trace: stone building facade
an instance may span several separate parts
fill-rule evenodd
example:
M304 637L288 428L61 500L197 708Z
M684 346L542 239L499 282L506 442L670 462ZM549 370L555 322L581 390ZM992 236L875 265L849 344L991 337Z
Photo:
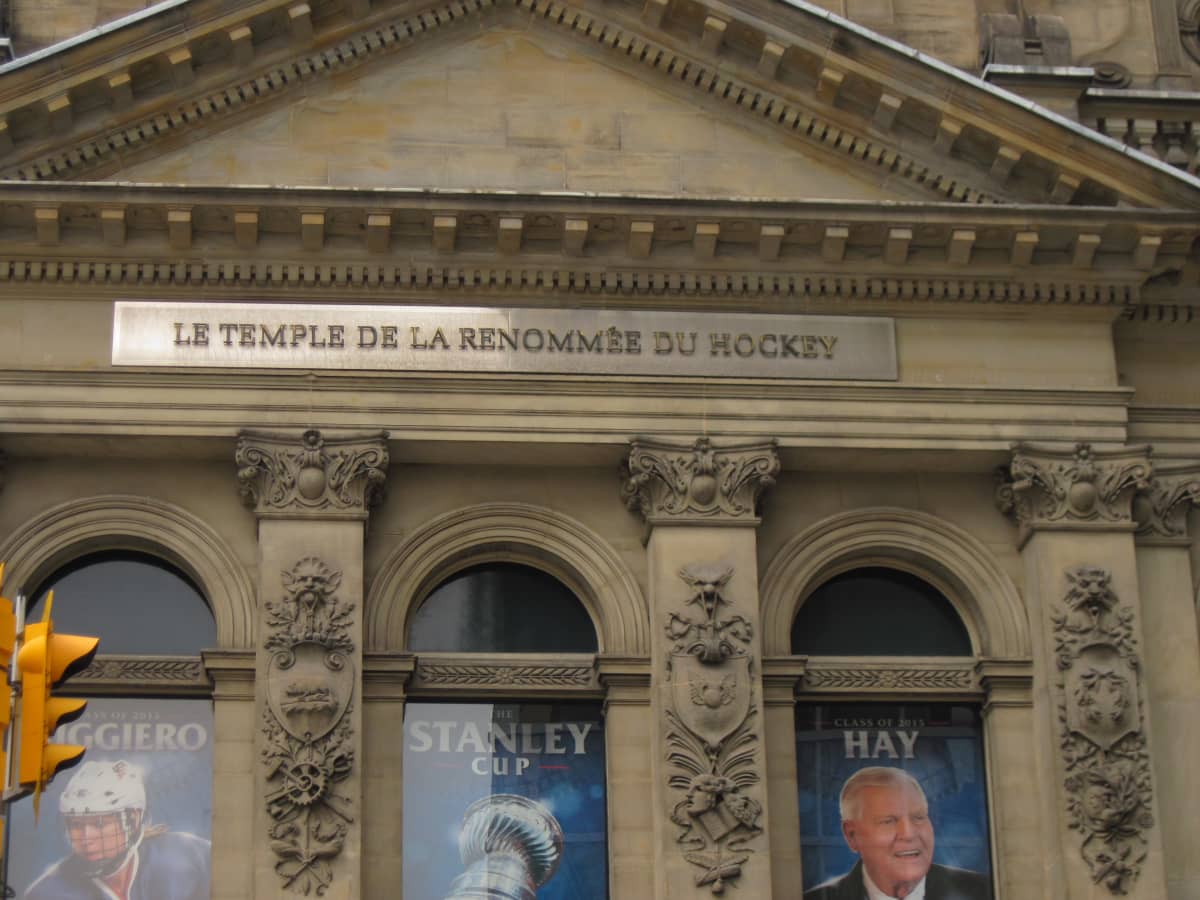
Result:
M1188 2L679 0L183 0L158 4L7 4L17 59L0 68L0 546L8 592L33 593L78 561L112 552L158 559L195 585L215 619L215 643L198 656L106 654L83 683L92 696L201 697L212 701L211 898L399 897L414 857L404 723L420 703L592 704L603 709L603 870L611 900L730 896L799 900L806 886L806 772L799 762L798 709L956 705L978 718L986 873L994 898L1200 900L1194 829L1200 713L1200 249L1200 181L1196 176L1197 5ZM518 566L565 586L594 630L594 650L422 649L413 628L446 583L485 566ZM864 570L916 579L943 599L967 642L962 653L910 649L903 629L887 652L808 652L798 618L825 586ZM301 728L290 712L300 680L312 713ZM520 803L502 813L536 831ZM531 843L515 855L540 872Z

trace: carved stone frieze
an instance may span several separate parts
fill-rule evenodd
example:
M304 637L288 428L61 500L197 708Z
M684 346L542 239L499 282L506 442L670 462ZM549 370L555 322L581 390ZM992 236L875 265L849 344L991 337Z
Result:
M90 694L120 694L131 690L160 692L176 696L208 695L212 687L199 656L131 656L115 655L98 655L89 667L75 677L78 681L87 683Z
M1083 566L1065 573L1069 586L1063 602L1052 614L1057 674L1057 698L1069 826L1083 835L1081 850L1094 882L1119 895L1127 894L1147 855L1146 829L1152 828L1152 779L1140 699L1138 659L1133 610L1121 603L1111 586L1111 574L1105 569Z
M1187 513L1192 506L1200 506L1200 464L1168 470L1162 469L1157 471L1144 489L1139 491L1134 497L1132 515L1137 527L1137 537L1142 538L1187 539Z
M486 665L443 663L420 661L417 668L417 681L425 685L473 687L511 686L518 687L534 686L551 687L583 687L595 685L594 667L590 665L544 665L540 664Z
M1020 443L1014 447L1011 466L1000 470L995 498L1001 511L1014 517L1026 537L1030 531L1046 528L1071 528L1132 523L1131 504L1134 493L1147 487L1153 471L1149 447L1135 447L1116 450L1098 450L1085 443L1078 443L1072 451L1042 448Z
M722 520L756 523L757 506L763 492L774 483L780 464L774 441L717 448L705 437L689 445L637 439L632 442L623 473L622 495L628 508L641 514L648 523Z
M824 690L852 690L940 691L944 690L963 691L977 687L977 682L971 667L953 668L898 668L870 666L846 666L828 667L815 663L808 666L803 677L803 683L806 688L818 688Z
M754 727L756 714L752 686L751 624L743 615L727 615L725 608L730 604L723 591L734 571L730 567L693 565L678 573L691 589L687 605L697 607L698 616L690 610L669 613L665 629L672 644L667 666L672 691L666 712L668 784L677 794L669 817L680 829L677 840L687 861L698 868L695 885L708 887L714 895L722 894L728 885L737 881L753 850L746 844L761 833L762 806L748 791L761 781L755 759L760 739Z
M388 463L385 432L328 438L316 429L309 429L297 440L294 434L243 432L239 437L236 455L240 492L247 503L255 506L257 514L263 517L311 514L364 517L370 507L382 498Z
M85 669L74 676L76 681L122 683L126 685L145 686L150 684L174 687L189 685L207 685L207 680L202 662L198 657L179 657L100 655Z
M284 590L281 600L266 602L266 634L263 646L268 655L263 731L266 739L262 754L266 770L270 847L276 857L275 867L284 887L296 893L323 895L333 880L332 860L341 852L355 813L351 799L338 793L338 785L349 777L354 765L353 734L350 716L356 673L352 657L356 648L350 633L355 605L337 598L342 575L314 557L306 557L282 574Z

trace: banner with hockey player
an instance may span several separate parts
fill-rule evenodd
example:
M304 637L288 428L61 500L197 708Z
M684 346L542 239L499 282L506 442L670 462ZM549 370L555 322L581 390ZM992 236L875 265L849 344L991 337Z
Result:
M212 789L212 705L210 700L116 699L90 699L84 716L60 728L56 740L89 747L80 764L58 775L42 795L40 820L35 827L31 801L25 799L13 807L9 875L16 897L26 900L88 900L99 896L119 900L206 900L210 897Z
M992 896L986 787L979 708L959 703L798 703L796 729L804 900L840 900L844 898L924 896L925 900L989 900Z
M404 896L432 900L462 897L512 897L531 900L606 900L607 890L605 743L600 705L588 703L438 703L413 701L406 704L404 730L404 840L403 844Z

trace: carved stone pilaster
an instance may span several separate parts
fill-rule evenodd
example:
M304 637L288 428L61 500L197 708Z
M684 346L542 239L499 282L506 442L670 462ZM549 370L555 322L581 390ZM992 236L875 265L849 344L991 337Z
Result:
M351 632L355 604L338 599L342 575L314 557L306 557L282 574L284 590L279 600L265 603L267 632L262 647L269 654L262 725L265 740L262 757L266 772L270 847L276 859L274 866L285 888L303 895L324 895L334 876L332 862L343 850L349 827L358 813L352 800L340 793L339 785L350 777L355 764L355 742L350 713L357 681L353 659L357 648Z
M1157 469L1144 489L1138 491L1133 500L1132 515L1137 527L1137 539L1149 542L1158 541L1187 543L1187 514L1190 507L1200 505L1200 463L1191 465Z
M1013 517L1020 527L1022 544L1036 530L1084 530L1095 527L1133 529L1131 507L1134 493L1146 487L1153 472L1149 446L1097 451L1089 444L1079 443L1072 451L1044 448L1026 444L1015 444L1011 466L1000 469L995 498L1000 511Z
M1121 603L1111 587L1111 575L1106 569L1084 566L1066 572L1068 587L1063 603L1053 612L1060 748L1064 765L1069 827L1084 835L1080 850L1094 881L1118 896L1126 893L1139 875L1147 853L1145 830L1153 827L1152 778L1140 697L1140 666L1132 609Z
M388 461L385 432L329 437L311 428L298 438L293 434L241 432L235 456L240 492L248 505L253 505L259 517L293 518L311 515L326 518L365 518L370 507L382 499Z
M623 473L622 495L628 508L641 514L648 524L700 522L707 524L758 524L757 507L763 491L773 485L780 468L775 441L717 448L705 437L689 445L639 439L633 440Z
M756 758L761 752L753 685L752 625L746 617L726 611L732 605L722 592L734 572L730 567L692 565L678 573L691 589L686 604L697 608L698 616L689 609L668 614L665 630L672 645L668 661L670 701L665 712L669 788L675 793L670 819L680 830L676 839L686 860L697 868L696 887L708 887L715 896L720 894L739 878L753 851L747 844L763 831L759 821L763 808L750 791L761 781Z

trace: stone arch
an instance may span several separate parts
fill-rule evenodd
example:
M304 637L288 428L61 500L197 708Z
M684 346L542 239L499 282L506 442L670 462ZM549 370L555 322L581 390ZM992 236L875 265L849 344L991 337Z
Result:
M819 522L788 542L768 566L761 585L765 655L774 656L789 655L792 622L804 598L828 579L852 569L873 565L897 568L922 578L938 588L952 603L966 627L977 656L989 658L1028 658L1031 653L1031 639L1025 609L1015 586L984 545L961 528L925 513L897 508L869 508L836 515Z
M254 640L255 596L253 584L236 556L216 531L191 513L160 500L132 495L103 495L81 500L73 500L45 511L17 530L0 548L0 559L8 560L10 583L29 591L63 565L83 555L109 550L130 550L148 553L171 563L194 580L209 603L215 619L218 644L224 648L251 648Z
M538 568L559 579L578 596L595 625L601 653L643 657L649 654L649 619L643 596L629 568L603 539L575 520L553 510L525 504L495 503L468 507L445 514L425 524L390 556L372 582L367 598L366 648L373 651L406 650L409 620L419 602L441 581L469 566L492 561L514 562Z

